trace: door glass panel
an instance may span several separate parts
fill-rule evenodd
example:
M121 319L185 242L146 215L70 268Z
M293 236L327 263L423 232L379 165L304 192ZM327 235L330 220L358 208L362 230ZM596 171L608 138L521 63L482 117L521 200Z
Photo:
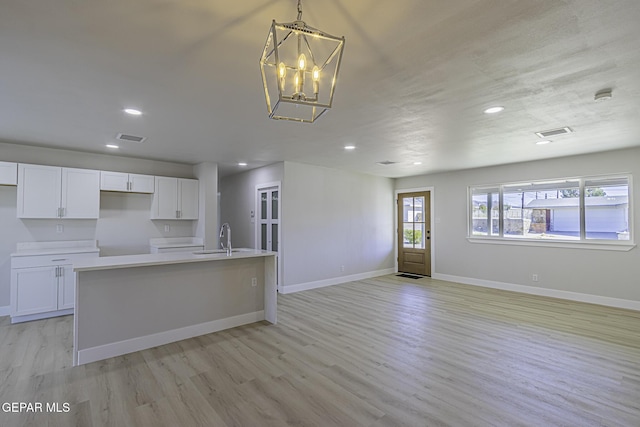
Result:
M273 191L272 194L272 200L271 204L272 208L272 214L271 218L274 219L278 219L278 191Z
M417 237L414 231L414 224L412 223L404 223L403 238L404 243L403 246L405 248L413 248L416 241L416 237Z
M278 250L278 224L272 224L272 240L271 251L277 252Z
M425 224L423 223L421 224L414 224L414 248L423 249L425 248Z
M404 209L403 218L403 222L409 222L409 223L413 222L414 215L413 198L409 197L410 198L403 198L403 211Z
M413 221L416 222L424 222L424 197L417 197L413 198Z
M261 193L261 219L267 219L267 194L268 193L265 192Z
M261 224L261 249L263 250L267 250L267 224Z

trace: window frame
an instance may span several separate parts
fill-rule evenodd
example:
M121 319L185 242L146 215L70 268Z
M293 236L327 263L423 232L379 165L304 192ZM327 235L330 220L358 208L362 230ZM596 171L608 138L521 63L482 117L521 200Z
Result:
M636 247L633 225L635 219L633 207L633 185L631 172L614 174L555 178L511 182L496 184L471 185L467 187L467 240L472 243L484 243L504 245L558 247L581 249L591 249L628 251ZM578 238L530 238L515 236L504 235L504 190L518 186L537 186L553 184L558 184L561 188L561 182L579 181L579 215L580 229ZM628 216L628 226L629 240L621 240L590 238L586 237L586 227L585 184L590 181L605 181L608 180L626 180L627 184ZM487 208L487 235L474 234L474 204L473 195L486 190L487 198L491 197L491 193L498 192L499 205L498 234L492 235L491 213Z

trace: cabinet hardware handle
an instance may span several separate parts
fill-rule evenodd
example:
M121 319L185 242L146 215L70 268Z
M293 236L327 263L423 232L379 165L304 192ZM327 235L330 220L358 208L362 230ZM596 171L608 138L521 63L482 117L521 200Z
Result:
M59 267L56 267L55 270L55 277L59 277Z
M67 259L52 259L52 262L56 262L67 261Z

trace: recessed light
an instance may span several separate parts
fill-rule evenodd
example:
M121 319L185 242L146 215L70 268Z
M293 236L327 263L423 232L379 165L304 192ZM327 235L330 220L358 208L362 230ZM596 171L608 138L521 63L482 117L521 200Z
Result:
M501 112L505 109L504 108L503 106L495 106L485 109L484 112L486 114L493 114Z
M421 165L422 163L423 162L417 161L412 164L414 165Z
M106 147L109 148L114 149L118 149L119 147L118 145L112 144L107 144Z
M249 165L245 162L238 162L238 166L246 166Z
M124 112L130 115L138 116L142 115L142 112L139 110L131 108L127 108L123 110L125 111Z
M355 150L356 146L355 148L355 145L348 145L344 146L344 149L347 150Z
M536 141L536 145L544 145L548 144L552 142L551 140L542 140L537 142Z

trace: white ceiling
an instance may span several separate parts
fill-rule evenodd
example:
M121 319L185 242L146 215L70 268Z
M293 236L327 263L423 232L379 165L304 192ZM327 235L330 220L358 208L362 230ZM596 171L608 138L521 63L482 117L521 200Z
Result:
M105 146L120 132L148 137L144 144L120 143L119 155L192 163L217 162L223 175L237 171L237 161L247 161L250 168L285 160L342 168L381 176L398 177L608 150L640 145L640 0L404 0L383 2L370 0L303 0L303 19L312 26L347 39L333 108L314 125L268 120L258 63L272 18L285 23L296 18L296 0L246 0L242 1L188 0L2 0L0 7L0 141L112 154ZM569 125L576 133L554 138L552 145L538 146L535 132ZM594 103L596 90L613 88L612 100ZM145 114L137 119L121 113L129 105L141 109ZM483 114L484 107L503 104L505 112L491 116ZM344 152L343 145L356 144L355 152ZM399 163L389 166L375 164L387 160Z

